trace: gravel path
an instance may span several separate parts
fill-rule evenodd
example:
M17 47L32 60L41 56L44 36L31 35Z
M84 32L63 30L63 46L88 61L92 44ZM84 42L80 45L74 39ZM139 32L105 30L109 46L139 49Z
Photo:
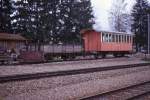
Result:
M111 77L119 76L127 74L134 73L142 71L150 70L150 66L147 66L143 67L133 68L121 69L108 71L98 72L87 74L74 75L66 76L54 77L50 78L46 78L35 80L22 81L16 82L12 82L0 84L0 96L5 97L9 96L10 95L18 95L24 93L32 93L36 91L43 90L47 90L56 88L64 86L67 86L73 84L78 84L84 82L90 81L92 80L105 79Z

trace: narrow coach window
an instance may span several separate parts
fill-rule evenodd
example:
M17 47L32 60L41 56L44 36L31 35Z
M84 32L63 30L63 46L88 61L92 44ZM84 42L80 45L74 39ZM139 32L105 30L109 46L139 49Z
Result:
M106 42L109 42L109 36L106 32Z
M132 36L130 36L130 43L132 43Z
M106 34L102 33L102 42L105 42L105 35Z
M118 34L117 36L116 34L116 42L118 42L119 38Z
M127 36L127 43L129 43L129 36Z
M109 34L109 42L112 42L112 34Z
M123 40L121 40L123 44L124 40L124 37L125 36L121 35L121 39Z
M119 44L121 41L121 35L119 35Z
M124 35L124 43L126 43L126 35Z
M115 42L115 36L116 35L112 34L112 42Z

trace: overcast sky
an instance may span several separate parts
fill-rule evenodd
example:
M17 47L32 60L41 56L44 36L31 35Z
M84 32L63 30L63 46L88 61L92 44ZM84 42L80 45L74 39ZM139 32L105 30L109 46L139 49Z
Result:
M96 25L94 25L94 28L101 30L104 30L111 31L111 28L109 27L108 18L109 11L111 7L111 2L112 4L113 0L91 0L94 12L96 23ZM128 4L127 8L129 12L130 12L132 8L135 3L135 0L126 0L126 1ZM150 0L147 0L149 1L150 1Z

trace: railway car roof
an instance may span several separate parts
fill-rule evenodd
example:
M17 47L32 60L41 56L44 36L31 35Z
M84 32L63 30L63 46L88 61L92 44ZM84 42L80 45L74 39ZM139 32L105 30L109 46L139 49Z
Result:
M27 40L27 39L18 34L14 34L4 33L0 33L0 40L8 40L19 41L23 41Z
M123 34L132 35L134 34L130 34L125 32L120 32L108 31L102 31L104 30L97 31L93 29L84 29L80 31L81 34L85 34L85 32L95 32L104 33L108 33L119 34Z

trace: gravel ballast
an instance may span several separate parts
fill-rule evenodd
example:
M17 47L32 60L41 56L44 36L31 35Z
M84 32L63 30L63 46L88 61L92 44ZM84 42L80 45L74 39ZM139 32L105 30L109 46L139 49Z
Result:
M132 68L122 69L108 71L98 72L86 74L72 75L68 76L64 76L48 78L39 79L35 80L22 81L12 82L1 84L0 85L0 96L4 97L4 98L9 96L12 95L18 95L24 93L31 93L42 90L47 90L54 89L60 87L76 84L78 84L84 82L92 81L102 79L107 79L107 78L119 76L128 74L135 73L142 71L150 70L150 68L149 66L145 66L145 67Z
M89 68L106 67L114 66L119 65L137 64L142 63L146 63L145 61L129 59L121 58L117 60L105 60L107 61L99 60L90 61L92 60L83 61L71 62L54 63L38 64L29 65L25 65L9 66L0 66L0 76L14 75L23 74L33 73L48 72L62 71L71 70L82 69Z
M78 99L83 97L90 96L101 93L103 93L107 92L111 90L111 91L116 90L118 89L127 87L133 85L139 84L145 82L150 81L150 76L149 78L150 72L150 70L146 70L148 71L142 71L140 72L127 74L119 76L114 77L110 77L103 79L94 80L86 82L84 82L77 84L69 85L61 87L53 88L55 89L41 90L36 92L28 93L24 93L17 95L11 95L5 98L5 100L63 100Z

